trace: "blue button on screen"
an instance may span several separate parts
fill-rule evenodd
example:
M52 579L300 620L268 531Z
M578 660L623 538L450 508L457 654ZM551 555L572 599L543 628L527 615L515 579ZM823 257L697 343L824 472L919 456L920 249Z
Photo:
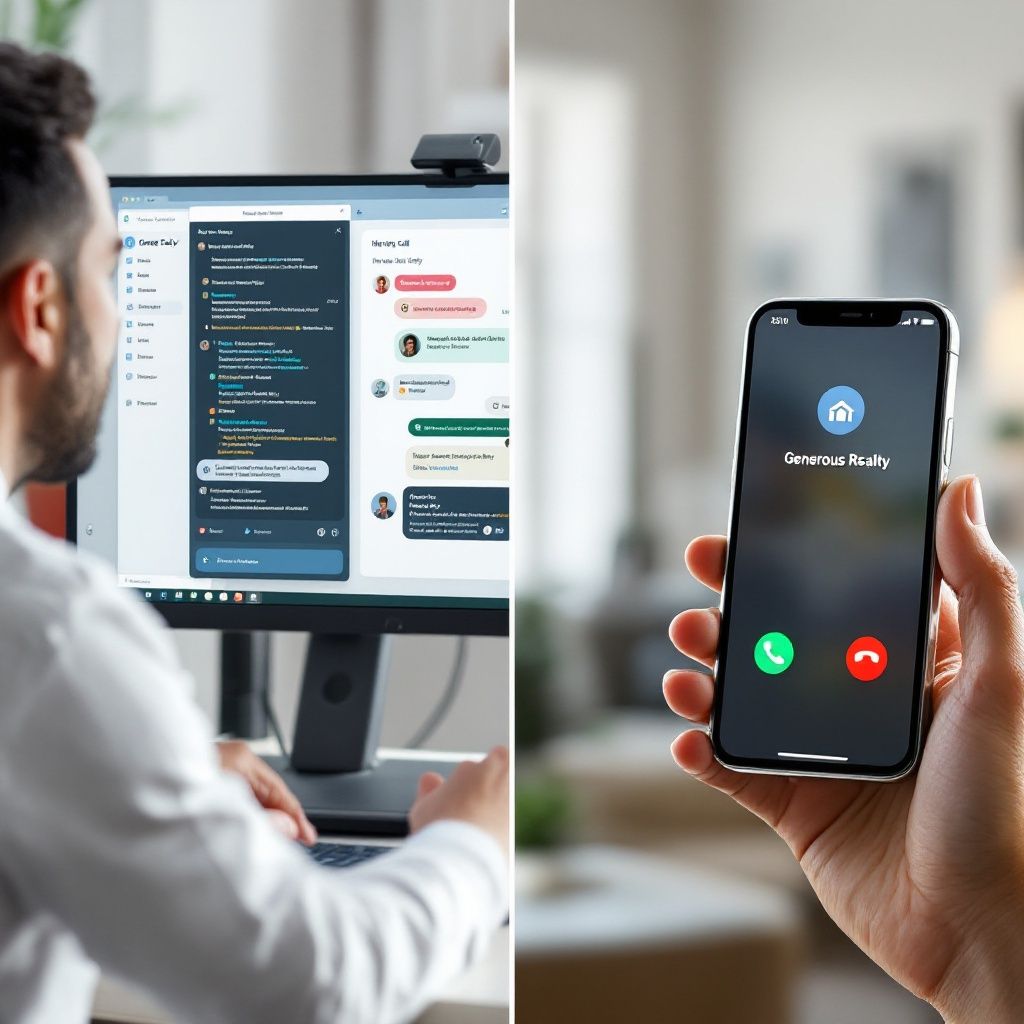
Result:
M263 575L314 575L335 576L343 574L344 554L340 549L241 548L205 548L197 549L195 567L197 572L211 576Z
M817 413L821 426L830 433L838 435L849 434L858 428L863 420L865 411L864 399L856 389L848 386L835 386L826 391L819 399Z

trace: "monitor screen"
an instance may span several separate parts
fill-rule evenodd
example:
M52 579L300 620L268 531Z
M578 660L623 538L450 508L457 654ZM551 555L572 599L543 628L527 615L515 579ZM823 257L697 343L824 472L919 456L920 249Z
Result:
M470 183L425 182L424 177L244 179L112 179L111 196L124 248L115 279L121 329L96 463L77 483L70 520L79 545L110 560L120 582L164 610L191 606L191 613L167 617L182 624L225 624L212 608L259 608L261 622L282 624L270 609L380 609L382 629L416 628L415 609L507 612L509 582L509 362L510 278L507 177L490 175Z

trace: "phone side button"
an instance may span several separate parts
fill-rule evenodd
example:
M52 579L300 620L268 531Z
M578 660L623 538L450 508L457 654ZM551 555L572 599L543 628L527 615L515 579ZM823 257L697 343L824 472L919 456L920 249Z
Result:
M944 465L948 468L951 462L953 439L954 421L951 416L946 423L943 451L943 459Z

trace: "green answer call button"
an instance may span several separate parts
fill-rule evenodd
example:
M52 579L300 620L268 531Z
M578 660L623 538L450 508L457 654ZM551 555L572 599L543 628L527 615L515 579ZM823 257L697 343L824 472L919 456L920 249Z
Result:
M410 421L408 427L410 434L419 437L504 437L509 435L509 418L430 418L424 419L418 418Z
M794 648L790 639L784 634L780 632L771 632L763 635L757 642L754 649L754 658L756 666L764 673L774 675L784 672L792 663L794 656Z

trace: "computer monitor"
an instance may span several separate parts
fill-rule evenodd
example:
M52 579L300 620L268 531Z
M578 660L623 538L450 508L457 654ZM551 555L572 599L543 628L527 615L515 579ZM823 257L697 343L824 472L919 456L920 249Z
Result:
M507 635L509 587L509 287L508 176L484 173L457 178L419 174L363 177L124 177L111 179L111 197L124 247L115 282L122 326L94 466L69 489L68 529L79 546L112 562L120 585L136 591L174 626L227 630L304 630L313 634L290 761L309 777L291 781L327 814L343 788L362 787L367 821L380 811L391 824L407 804L418 765L397 772L390 796L381 792L387 772L372 771L381 709L385 635L402 632Z

